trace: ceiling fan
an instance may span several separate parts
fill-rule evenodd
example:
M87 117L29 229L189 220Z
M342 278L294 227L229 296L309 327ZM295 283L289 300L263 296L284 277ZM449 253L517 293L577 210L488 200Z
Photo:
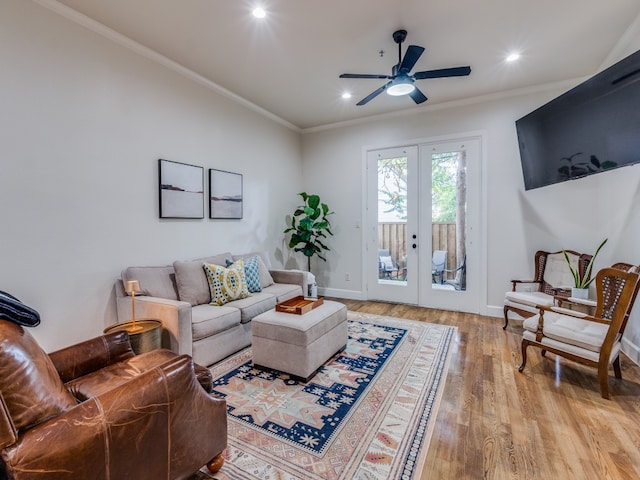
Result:
M341 74L339 78L389 79L390 81L367 96L357 103L358 107L364 105L384 91L393 96L409 95L417 105L424 102L428 99L415 85L415 80L446 77L465 76L469 75L471 71L470 66L457 67L423 71L410 75L409 73L424 51L424 47L414 45L410 45L402 59L401 46L407 35L407 30L398 30L393 33L393 39L398 45L398 63L392 67L392 75L360 74L353 74L347 73Z

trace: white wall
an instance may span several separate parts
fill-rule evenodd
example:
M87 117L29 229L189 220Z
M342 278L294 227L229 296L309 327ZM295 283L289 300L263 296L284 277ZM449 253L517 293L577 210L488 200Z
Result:
M124 266L164 264L228 250L238 253L259 248L267 249L276 265L287 213L293 210L301 181L301 154L299 134L33 3L22 0L2 0L0 8L0 290L8 291L41 312L43 323L32 331L45 349L52 350L100 334L105 326L116 321L112 284ZM159 220L158 215L158 157L193 164L208 168L227 170L244 174L244 219L231 221L211 220Z
M487 294L480 311L490 315L501 316L504 293L509 289L511 278L531 278L533 274L533 254L539 249L552 251L567 248L583 252L592 252L605 236L610 240L596 261L596 269L618 261L640 264L640 250L637 245L640 228L640 214L635 206L640 202L640 165L625 168L530 191L524 190L514 121L567 90L559 88L544 92L522 94L510 98L494 99L471 105L445 109L425 109L419 114L374 120L356 125L344 125L333 129L306 133L303 137L304 185L308 190L319 193L336 212L334 220L336 237L331 243L335 251L329 254L327 264L317 263L321 284L330 292L354 298L366 298L363 288L362 242L353 240L362 236L356 225L362 223L363 173L363 146L392 146L415 140L482 130L486 156L486 169L483 173L486 190L486 239L484 253L488 267L486 274ZM640 320L636 318L626 338L633 338L632 350L640 344ZM350 273L351 281L345 281L345 271Z

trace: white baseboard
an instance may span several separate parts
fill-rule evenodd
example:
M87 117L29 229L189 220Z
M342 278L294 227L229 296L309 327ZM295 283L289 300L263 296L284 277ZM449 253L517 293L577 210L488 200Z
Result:
M629 340L623 337L622 340L622 350L635 364L640 366L640 347Z
M504 315L503 310L503 306L496 306L488 305L486 308L485 315L487 316L503 318Z
M346 290L342 289L326 288L322 288L318 287L318 294L324 296L337 298L341 298L353 300L365 300L363 293L360 291Z

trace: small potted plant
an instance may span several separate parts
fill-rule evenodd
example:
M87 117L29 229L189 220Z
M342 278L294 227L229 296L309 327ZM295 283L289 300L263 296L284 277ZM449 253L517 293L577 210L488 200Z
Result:
M580 275L579 269L574 269L568 256L567 252L563 250L564 257L568 265L574 279L575 286L573 287L571 296L575 298L588 299L589 286L594 281L595 277L591 277L592 270L594 262L599 252L609 239L605 238L597 248L594 254L588 264L582 277Z

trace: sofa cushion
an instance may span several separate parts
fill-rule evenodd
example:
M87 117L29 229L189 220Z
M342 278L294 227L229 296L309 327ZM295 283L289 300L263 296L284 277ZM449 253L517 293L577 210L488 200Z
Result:
M287 284L275 283L267 287L262 292L268 293L276 297L276 302L280 303L295 297L303 295L302 289L299 285L291 284Z
M184 261L176 261L172 264L175 271L176 284L179 296L179 300L187 302L193 306L210 303L211 299L208 281L204 272L202 265L206 263L225 266L227 258L232 258L230 253L226 252L221 254L209 257L199 259Z
M241 313L239 309L225 305L226 306L217 306L207 304L192 307L192 331L193 341L195 341L220 333L233 327L241 323Z
M235 255L233 256L233 260L249 258L254 256L258 257L259 272L260 276L261 288L264 288L270 285L274 284L274 280L269 272L271 265L270 261L266 252L262 251L263 252L255 252L247 254Z
M175 279L175 273L172 266L154 266L150 267L129 267L122 271L121 276L123 283L126 285L128 281L134 280L138 280L141 290L135 295L144 295L174 300L178 300L177 289Z
M4 320L0 320L0 379L1 393L14 425L18 431L23 430L57 415L76 405L76 400L65 388L50 358L40 347L30 333L17 324Z
M227 268L222 266L206 263L203 266L209 285L211 302L209 303L221 306L231 301L245 298L251 295L248 290L244 270L244 261L240 259Z
M256 316L269 310L275 308L276 302L276 297L270 294L264 292L260 292L254 294L247 298L230 302L225 306L234 307L240 310L242 323L246 323L252 320Z
M245 277L248 289L250 293L260 292L262 288L259 269L258 256L254 255L243 259L244 265ZM231 266L234 262L230 259L226 259L227 267Z

